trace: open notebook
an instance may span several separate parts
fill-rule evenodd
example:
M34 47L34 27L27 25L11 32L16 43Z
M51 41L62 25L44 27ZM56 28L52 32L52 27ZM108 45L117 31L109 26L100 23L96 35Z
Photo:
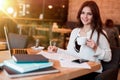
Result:
M14 54L27 54L27 50L25 49L11 49L11 47L9 39L7 27L4 26L4 30L6 41L8 50L9 50L11 55ZM19 43L19 42L18 41L18 43Z

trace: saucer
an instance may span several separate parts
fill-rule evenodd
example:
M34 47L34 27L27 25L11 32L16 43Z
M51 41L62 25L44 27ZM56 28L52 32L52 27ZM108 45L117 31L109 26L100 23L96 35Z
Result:
M44 48L45 47L39 46L37 48L34 46L30 48L34 49L32 50L43 50Z

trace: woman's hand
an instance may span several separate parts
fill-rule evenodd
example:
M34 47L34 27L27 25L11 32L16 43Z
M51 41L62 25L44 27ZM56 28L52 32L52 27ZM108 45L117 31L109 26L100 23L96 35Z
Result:
M89 39L88 41L87 39L86 45L93 49L94 49L95 52L97 48L97 45L94 41L94 40Z
M50 52L52 52L56 53L58 48L55 46L49 46L48 48L48 52L52 53Z

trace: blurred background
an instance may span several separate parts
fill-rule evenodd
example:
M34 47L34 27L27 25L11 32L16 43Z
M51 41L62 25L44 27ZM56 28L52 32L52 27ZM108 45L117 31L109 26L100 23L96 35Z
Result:
M57 28L64 28L72 30L73 28L77 27L77 20L76 18L78 10L83 2L87 0L0 0L0 41L4 41L5 39L5 37L3 27L6 25L8 27L8 31L22 35L27 35L29 36L31 40L40 38L40 45L47 47L49 45L49 41L51 40L55 40L57 42L57 46L62 47L60 48L65 48L69 39L70 31L66 32L68 33L52 31L53 25L54 23L57 24ZM100 9L102 20L104 25L105 20L108 19L108 18L113 20L117 28L120 30L120 8L120 0L94 0L98 5ZM43 28L45 29L40 29ZM64 43L64 47L63 45Z

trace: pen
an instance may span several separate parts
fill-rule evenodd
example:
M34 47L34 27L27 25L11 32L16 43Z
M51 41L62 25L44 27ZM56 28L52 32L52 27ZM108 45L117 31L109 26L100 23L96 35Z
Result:
M49 42L49 46L52 46L51 39Z

